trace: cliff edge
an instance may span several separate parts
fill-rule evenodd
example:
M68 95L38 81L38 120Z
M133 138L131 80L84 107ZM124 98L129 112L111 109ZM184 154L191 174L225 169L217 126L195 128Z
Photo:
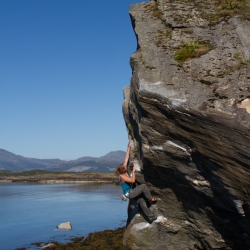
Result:
M137 149L135 158L141 170L137 172L137 181L147 184L153 194L159 198L157 205L152 208L163 219L148 225L141 216L135 216L126 229L123 243L131 249L173 250L194 249L250 249L250 82L250 1L194 0L157 0L143 3L131 5L130 12L132 23L138 43L137 50L131 57L132 76L130 86L124 89L123 112L129 135Z

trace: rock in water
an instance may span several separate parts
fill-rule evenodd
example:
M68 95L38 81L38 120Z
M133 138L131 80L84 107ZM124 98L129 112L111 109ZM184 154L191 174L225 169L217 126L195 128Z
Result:
M61 223L61 224L57 226L57 228L62 229L72 229L72 226L70 222L63 222L65 223Z
M51 248L55 247L55 244L51 243L48 244L42 247L42 249Z
M156 0L132 5L130 9L131 19L137 40L137 50L131 57L132 74L130 87L124 89L123 113L130 138L137 147L136 155L141 171L136 174L137 181L147 184L159 200L153 209L157 215L168 219L163 223L146 224L142 216L135 216L126 230L124 241L131 249L163 250L190 249L250 249L250 48L250 13L246 14L245 9L250 7L250 1L237 1L237 6L226 8L225 1L211 0Z

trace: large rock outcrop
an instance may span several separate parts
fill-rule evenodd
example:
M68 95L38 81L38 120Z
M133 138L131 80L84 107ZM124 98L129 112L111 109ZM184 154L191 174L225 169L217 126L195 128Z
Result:
M123 113L130 137L133 141L136 149L135 158L141 169L137 174L137 181L148 185L151 191L158 196L159 202L152 208L161 219L149 225L141 216L135 216L127 227L124 236L124 243L131 249L173 250L194 249L250 249L250 76L250 23L247 15L244 11L249 7L249 1L192 0L156 0L148 2L131 5L130 12L132 22L138 43L137 51L131 56L132 77L130 86L124 89Z

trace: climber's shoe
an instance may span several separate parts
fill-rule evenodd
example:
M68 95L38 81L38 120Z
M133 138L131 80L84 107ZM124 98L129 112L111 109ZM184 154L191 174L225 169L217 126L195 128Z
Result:
M155 204L157 202L157 198L154 196L152 196L152 198L150 202L148 203L152 204Z
M157 216L153 215L155 216L153 216L149 218L148 217L148 221L150 224L153 223L156 219L157 221Z

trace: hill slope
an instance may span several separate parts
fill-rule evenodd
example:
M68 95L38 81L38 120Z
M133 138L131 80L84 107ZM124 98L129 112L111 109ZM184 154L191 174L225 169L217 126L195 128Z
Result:
M65 161L58 159L41 159L27 158L10 152L0 148L0 170L17 171L22 171L26 170L39 169L53 171L78 172L113 172L115 168L119 163L123 162L125 155L125 151L113 151L101 157L82 157L78 159L69 161Z
M0 149L0 170L10 170L8 171L19 170L38 169L45 169L63 162L62 160L56 159L41 159L27 158L19 155L15 155L15 154L10 152L3 149Z

